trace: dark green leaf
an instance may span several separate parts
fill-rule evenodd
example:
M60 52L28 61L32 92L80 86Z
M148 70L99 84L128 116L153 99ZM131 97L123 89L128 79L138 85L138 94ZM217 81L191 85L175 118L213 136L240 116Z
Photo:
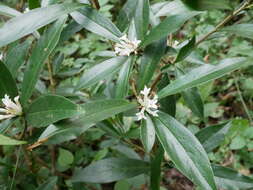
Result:
M88 7L84 7L78 11L71 13L71 15L74 19L75 21L81 25L86 29L94 33L104 37L115 41L119 41L119 37L123 36L123 35L120 31L111 21L101 14L96 10Z
M29 0L28 2L29 6L29 9L32 10L33 9L41 7L40 6L40 1L38 0Z
M180 49L176 59L174 63L176 63L182 61L188 56L189 56L194 49L196 40L195 35L187 44Z
M231 126L231 122L223 124L217 125L216 125L205 128L199 131L196 135L196 136L201 143L202 145L205 149L208 154L210 152L219 146L225 139L225 136L229 130Z
M18 90L16 84L16 83L12 77L11 73L10 72L6 66L7 65L3 64L0 60L0 98L3 98L5 94L9 95L12 99L13 98L18 95Z
M0 145L15 145L26 144L26 142L24 141L20 141L12 139L6 136L0 134Z
M193 0L195 1L189 0L182 0L186 5L196 10L205 10L222 9L231 9L230 3L229 0L211 0L213 1L207 0Z
M82 170L76 171L72 179L73 182L79 182L100 183L108 183L120 180L129 178L148 172L149 168L149 167L148 163L144 162L144 161L131 159L121 158L109 158L107 159L101 160L90 165Z
M6 23L4 25L0 30L0 47L2 47L27 35L32 33L38 29L54 21L63 15L65 15L83 6L82 4L72 3L69 3L65 4L59 4L50 6L43 8L39 8L28 12L17 17L13 18Z
M39 77L40 71L42 70L43 66L44 63L52 51L53 51L57 44L67 16L63 16L65 17L62 17L52 25L49 29L45 31L45 33L39 40L35 47L34 47L25 72L21 91L21 101L24 105L25 104L31 96L36 84Z
M230 26L229 26L222 29L222 31L226 31L226 32L230 33L243 37L253 39L253 24L238 24Z
M205 151L195 136L186 128L171 116L164 113L160 112L159 117L155 117L154 119L156 127L156 133L158 137L160 142L163 146L165 150L178 169L186 176L195 184L201 188L207 190L216 190L213 173L208 157Z
M207 82L221 77L228 73L245 66L247 66L251 64L246 58L240 57L238 58L229 58L224 60L220 63L216 65L212 65L208 64L201 66L195 69L180 77L164 88L158 93L159 98L163 98L167 96L181 92L184 90L195 87L202 84Z
M86 111L79 106L73 103L67 99L63 97L54 95L44 95L46 96L42 96L33 102L28 109L27 116L27 120L29 124L35 127L43 127L51 124L60 120L68 118L79 115L86 112Z
M85 71L78 84L76 88L76 90L78 90L86 88L108 77L108 75L112 74L118 71L126 61L128 57L124 56L125 57L115 57L107 60L103 62L98 64L91 68L87 71Z
M165 52L166 47L167 43L166 45L167 40L165 39L163 39L158 42L151 44L145 48L143 58L142 56L141 62L139 76L138 89L141 90L143 89L145 85L149 85L148 84L152 78L155 73L155 69L156 70L161 59Z

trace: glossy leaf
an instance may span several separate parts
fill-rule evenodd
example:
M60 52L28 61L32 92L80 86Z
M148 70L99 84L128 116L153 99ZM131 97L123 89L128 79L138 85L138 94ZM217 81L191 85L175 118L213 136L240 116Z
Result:
M141 129L140 133L141 131L141 140L144 147L146 151L146 152L150 152L152 149L154 145L155 141L155 128L153 122L149 116L147 116L147 119L143 121L142 122Z
M83 6L82 4L72 3L71 4L67 3L65 4L60 4L49 6L44 8L40 8L32 10L20 16L13 18L4 24L4 26L0 28L0 47L2 47L25 36L34 32L38 29L54 21L63 15L65 15Z
M150 9L149 0L138 0L136 5L135 12L134 21L137 34L137 38L140 40L143 40L145 35L147 32L149 24L149 15Z
M15 140L8 137L0 134L0 145L17 145L26 144L26 142L24 141Z
M187 44L180 49L178 54L174 63L176 63L182 61L188 56L189 56L192 51L194 50L196 38L195 39L195 35Z
M144 161L131 159L123 158L106 158L108 159L101 160L90 165L83 169L76 171L72 179L73 182L79 182L100 183L108 183L120 180L129 178L148 172L149 168L149 167L148 163L144 162Z
M96 10L88 7L84 7L78 11L71 13L71 15L75 21L81 25L86 29L94 33L104 37L115 41L119 41L119 37L123 36L123 35L120 31L111 21L101 14Z
M144 47L145 46L151 43L169 35L170 34L175 32L188 20L194 16L198 14L194 12L190 12L188 13L181 14L177 15L174 15L170 16L165 19L158 25L151 30L149 34L145 37L140 46Z
M208 153L215 149L216 148L225 140L225 136L228 132L231 126L231 122L229 122L229 123L217 125L212 126L204 128L197 133L196 136L201 143L202 145Z
M212 166L214 172L216 183L219 188L226 190L234 190L249 189L253 188L253 180L250 178L241 174L234 170L233 169L215 165Z
M253 24L237 24L235 25L229 26L222 29L222 31L223 31L234 34L238 36L244 37L246 38L253 39Z
M108 76L109 75L114 73L118 71L126 61L127 59L127 57L123 56L125 57L116 57L109 59L90 68L89 70L85 71L78 84L76 88L76 90L78 90L86 88L91 86L92 85L93 85L101 80L106 79Z
M189 0L182 0L182 2L183 2L188 6L194 9L199 10L205 10L222 9L231 9L230 3L229 0L211 0L213 1L207 0L193 0L195 1Z
M163 98L167 96L181 92L184 90L195 87L202 84L207 82L221 77L228 73L229 73L237 69L239 69L250 64L247 60L248 59L240 57L238 58L229 58L224 60L220 63L216 65L211 65L207 64L196 68L192 70L186 74L180 77L164 88L158 93L159 98Z
M0 98L3 98L5 94L6 94L13 98L18 95L18 91L15 80L13 79L12 75L8 69L5 64L3 64L0 60Z
M41 37L32 51L31 56L29 60L28 65L26 68L22 85L21 94L21 101L24 105L25 104L31 96L35 87L36 84L39 77L39 75L43 67L44 63L52 51L53 51L57 44L66 19L65 15L64 17L62 17L57 21L47 30L45 32L42 37Z
M156 127L156 133L160 142L171 159L174 163L176 167L180 171L191 180L192 180L194 184L205 190L216 190L216 185L215 187L213 172L207 155L200 143L194 135L186 128L176 120L172 117L164 113L160 112L159 117L155 117L154 119Z
M79 115L86 112L85 111L85 110L80 107L67 99L63 97L55 95L46 95L42 96L36 100L29 106L27 114L27 120L29 124L35 127L43 127L51 124L60 120L68 118Z
M129 87L129 80L131 73L135 57L129 57L125 63L123 65L119 73L119 75L116 86L116 93L115 97L118 98L124 98L128 95Z
M141 90L143 89L145 85L149 85L148 84L154 75L160 61L165 52L166 46L166 39L162 39L156 43L151 44L145 48L144 53L144 55L142 56L140 68L138 85L138 89Z

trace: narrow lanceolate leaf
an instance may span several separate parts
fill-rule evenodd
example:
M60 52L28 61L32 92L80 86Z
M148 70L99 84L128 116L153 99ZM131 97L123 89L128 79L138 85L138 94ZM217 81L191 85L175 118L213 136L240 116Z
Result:
M54 188L56 184L58 179L56 178L58 177L53 176L55 177L51 177L44 183L37 188L35 189L38 190L45 190L54 189Z
M196 39L195 36L186 44L186 45L181 48L178 54L174 63L176 63L182 61L188 56L189 56L194 49Z
M17 74L19 73L18 70L21 65L25 62L26 55L27 55L29 47L31 43L31 41L32 40L28 39L27 40L17 45L16 44L8 50L5 63L9 70L11 71L13 78L16 78Z
M127 57L125 56L123 57L115 57L107 60L103 62L98 64L86 71L85 71L78 84L76 88L78 90L83 89L95 84L101 80L106 79L108 76L109 75L114 73L118 71L126 61L127 59Z
M120 37L123 35L117 27L108 19L103 15L101 14L96 10L88 7L84 7L78 11L71 13L71 15L75 21L81 25L86 29L94 33L104 37L115 41L119 41L119 37Z
M155 43L151 44L145 48L143 57L142 57L141 61L139 77L138 85L138 89L141 90L143 89L145 85L149 85L148 84L152 78L163 55L164 55L166 47L166 39L163 39Z
M224 60L220 63L216 65L212 65L208 64L199 67L195 69L180 77L164 88L158 93L159 98L163 98L167 96L181 92L184 90L195 87L199 85L207 82L221 77L228 73L241 68L245 66L247 66L251 64L246 58L241 57L239 58L229 58Z
M13 17L22 15L23 14L18 11L14 9L4 5L0 5L0 15L3 15L9 17Z
M222 31L226 31L226 32L230 33L243 37L253 39L253 24L238 24L230 26L224 28Z
M6 23L4 25L0 30L0 47L1 47L8 44L36 31L38 29L54 21L63 15L65 15L85 5L80 4L72 3L70 3L72 4L66 3L68 4L61 4L49 6L48 7L35 9L24 14L20 16L13 18Z
M74 182L79 182L100 183L108 183L120 180L129 178L145 173L149 171L149 167L148 163L140 160L131 159L123 158L108 158L94 163L83 169L80 169L75 172L73 177L72 180Z
M46 95L39 98L32 103L28 109L27 116L27 120L29 124L35 127L43 127L51 124L60 120L80 115L81 114L85 113L85 110L81 107L77 105L65 98L60 96L52 95Z
M136 10L135 13L134 21L137 34L137 38L140 40L143 40L145 35L147 32L149 24L149 15L150 9L149 0L138 0L137 3L135 10Z
M133 17L135 13L135 11L136 5L138 1L134 0L128 0L120 11L117 19L117 27L123 32L129 25L129 24Z
M8 69L5 64L0 61L0 98L3 98L5 94L6 94L13 98L18 95L18 90L14 79L13 79L12 75Z
M63 16L65 17L62 17L57 21L47 30L45 32L41 38L39 40L33 50L26 69L25 72L23 81L22 85L21 96L21 101L24 105L25 104L31 96L35 86L39 77L40 72L43 67L44 63L52 51L53 51L57 44L67 16Z
M196 12L190 12L181 14L177 15L174 15L170 16L165 19L158 25L151 30L149 34L145 37L140 46L144 47L145 46L155 41L167 36L172 33L176 32L185 22L197 14Z
M222 9L231 9L230 2L229 0L211 0L213 1L207 0L193 0L195 1L189 0L182 0L183 4L184 3L188 6L196 10L205 10Z
M247 177L230 168L223 167L218 165L213 165L212 167L214 172L216 184L220 189L229 190L237 190L248 189L252 189L253 187L253 182L252 178Z
M180 170L185 176L192 180L194 184L198 186L202 189L209 190L216 190L216 186L214 180L213 172L207 155L200 143L194 135L186 128L176 120L172 117L164 113L160 112L158 117L154 118L156 129L156 133L158 137L160 142L169 156L176 166L176 168Z
M223 124L208 127L201 130L196 134L196 136L208 154L209 151L210 152L216 148L225 140L225 136L228 132L231 126L231 122Z
M132 109L136 108L137 105L133 103L129 103L128 101L124 100L110 99L112 100L101 100L88 103L86 103L82 106L84 110L86 110L85 114L80 115L78 119L75 120L76 123L80 123L93 124L113 116L119 113Z
M21 141L15 140L0 134L0 145L15 145L26 144L26 142L25 141Z
M147 119L143 121L142 120L141 131L140 130L141 134L140 133L142 143L146 151L146 152L150 152L152 149L155 142L155 128L153 122L149 116L147 116Z
M134 61L134 57L129 57L125 63L123 65L119 73L119 75L116 87L116 93L115 98L124 98L128 95L129 85L129 80L132 69L132 68Z

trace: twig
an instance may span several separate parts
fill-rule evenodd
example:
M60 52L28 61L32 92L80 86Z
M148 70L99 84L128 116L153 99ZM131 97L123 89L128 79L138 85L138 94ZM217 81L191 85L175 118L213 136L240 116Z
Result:
M226 24L235 16L243 10L248 8L250 3L251 2L247 0L245 3L243 3L241 7L236 10L230 15L229 15L222 20L215 28L204 36L199 40L196 42L196 46L203 42L204 41L209 37L216 32Z
M132 79L130 82L131 82L133 92L136 98L138 98L137 90L136 89L135 83Z

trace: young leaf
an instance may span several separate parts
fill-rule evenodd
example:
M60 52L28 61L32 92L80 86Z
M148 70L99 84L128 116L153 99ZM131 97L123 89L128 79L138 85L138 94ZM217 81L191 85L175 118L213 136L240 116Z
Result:
M138 0L137 3L135 10L136 10L135 13L134 21L137 34L137 38L140 40L143 40L145 35L147 32L149 24L149 15L150 9L149 0Z
M222 29L222 31L223 31L237 35L243 37L251 39L253 39L253 24L238 24L230 26L229 26Z
M191 132L176 120L172 117L164 113L160 112L158 117L154 118L156 129L156 133L160 142L169 156L176 166L180 171L197 185L201 188L207 190L216 190L216 187L212 170L208 157L205 151L198 140L196 138Z
M68 3L64 4L60 4L49 6L48 7L35 9L12 19L5 23L3 27L0 28L0 47L2 47L27 35L32 33L38 29L54 21L63 15L65 15L83 6L82 4L72 3Z
M140 46L144 47L153 42L167 36L172 33L176 32L185 22L197 14L196 12L189 12L187 13L180 14L178 15L174 15L170 16L165 19L158 25L151 30L149 34L145 37Z
M193 0L195 1L189 0L182 0L182 2L186 4L188 6L196 10L205 10L222 9L231 9L230 3L229 0L215 0L209 1L211 0Z
M57 21L47 30L45 32L41 38L39 40L33 50L27 66L26 69L22 85L21 94L21 101L24 105L25 104L31 96L36 84L39 77L40 71L42 70L43 66L44 63L52 51L53 51L57 44L67 16L63 16L65 17L62 17Z
M237 58L229 58L224 60L220 63L216 65L211 65L207 64L199 67L191 71L172 82L158 93L159 98L163 98L167 96L181 92L184 90L195 87L202 84L207 82L221 77L228 73L232 72L233 71L242 67L250 65L249 60L248 62L246 58L241 57Z
M15 140L0 134L0 145L15 145L26 144L26 142L25 141L21 141Z
M79 182L100 183L108 183L120 180L129 178L145 173L149 171L149 167L148 163L140 160L129 159L125 158L106 158L108 159L101 160L90 165L83 169L76 171L72 179L72 182Z
M217 186L222 189L227 190L235 190L248 189L253 188L253 181L251 178L242 175L236 171L230 168L223 167L218 165L212 165L213 171L214 171L215 179Z
M36 100L29 106L27 114L27 120L29 124L35 127L43 127L51 124L60 120L68 118L79 115L86 112L86 111L79 106L73 103L67 99L63 97L54 95L45 95L43 96L42 96Z
M124 56L125 57L115 57L107 60L103 62L98 64L91 68L87 71L85 71L78 84L76 88L76 90L78 90L86 88L92 85L93 85L101 80L105 79L109 75L114 73L118 71L127 60L128 57Z
M75 21L81 25L86 29L94 33L104 37L110 39L114 41L119 41L119 37L123 36L123 35L120 31L111 21L101 14L96 10L88 7L84 7L78 11L71 13L71 15Z
M166 47L166 39L163 39L146 47L144 51L144 55L142 56L140 68L138 85L138 89L141 90L143 89L145 85L149 85L148 84L152 78L162 57L164 55Z
M215 149L216 148L225 140L225 136L229 130L231 126L231 122L229 122L229 123L217 125L211 126L203 129L199 131L196 135L196 136L206 151L208 153Z
M124 98L128 95L129 85L129 80L131 73L135 57L129 57L122 67L119 73L119 75L116 87L116 93L115 98Z
M6 94L13 98L18 95L18 91L15 80L13 78L10 72L6 66L7 65L3 64L0 60L0 98L3 98L5 94Z
M155 142L155 128L153 122L149 116L147 116L147 120L142 121L141 129L140 133L141 131L141 140L144 147L146 151L146 152L150 152L152 149Z

